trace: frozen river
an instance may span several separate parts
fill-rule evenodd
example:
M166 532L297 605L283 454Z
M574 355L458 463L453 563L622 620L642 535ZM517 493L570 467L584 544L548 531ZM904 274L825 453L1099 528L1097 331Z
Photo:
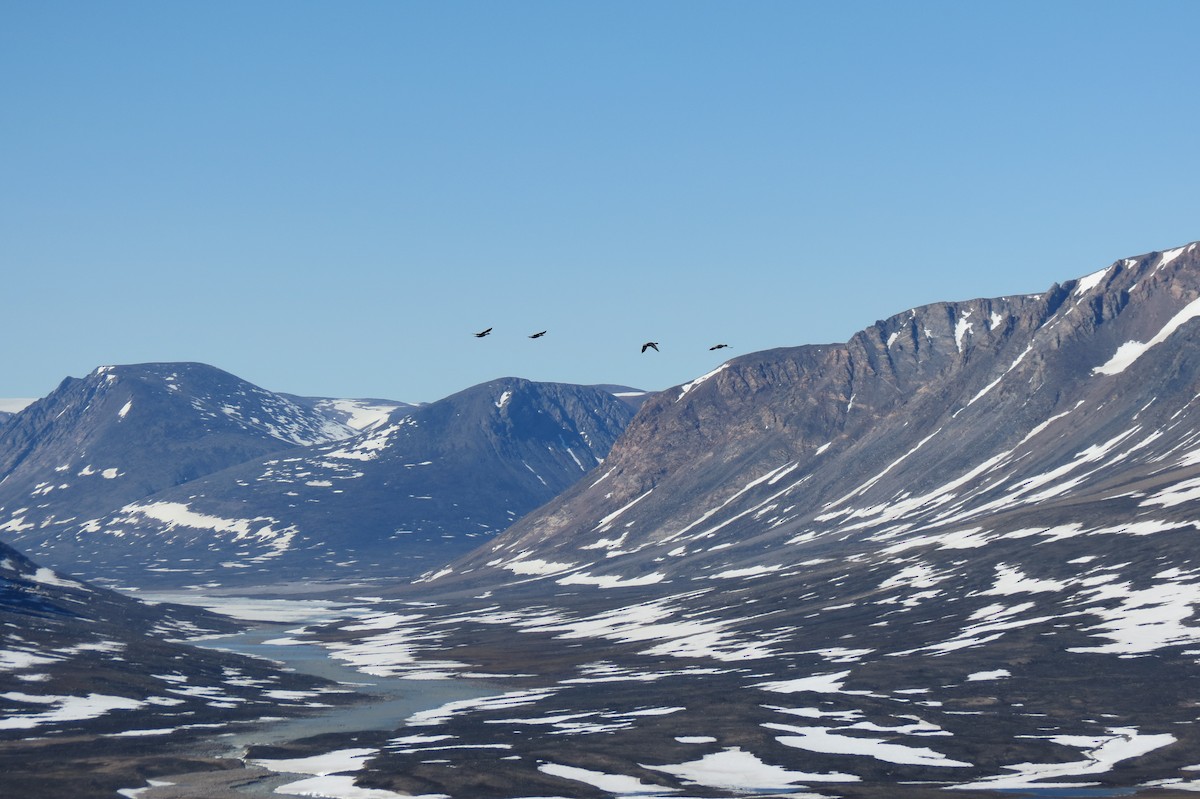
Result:
M195 645L274 661L293 671L324 678L363 695L366 701L314 710L311 715L268 721L214 735L210 742L221 757L243 759L251 747L282 744L319 735L398 731L413 714L449 703L502 693L504 689L477 679L408 679L367 675L331 657L330 650L316 644L296 642L295 632L280 625L320 624L357 617L371 610L369 602L346 603L307 599L216 597L176 592L138 594L145 599L203 606L260 626L237 634L190 641ZM213 799L244 796L295 795L346 797L363 795L348 776L324 776L325 770L292 770L291 763L302 769L304 761L250 761L241 769L168 776L142 787L122 790L124 796L142 799ZM341 764L354 771L373 749L350 749L331 753L335 759L344 752L358 753Z

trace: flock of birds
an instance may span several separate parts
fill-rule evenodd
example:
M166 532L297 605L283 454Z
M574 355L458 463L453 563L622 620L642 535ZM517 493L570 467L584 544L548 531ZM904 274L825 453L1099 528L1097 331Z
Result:
M648 349L652 349L657 352L659 351L658 346L658 342L648 341L641 346L641 353L645 353ZM479 332L472 334L477 338L482 338L488 336L494 328L490 327ZM708 348L711 351L730 347L730 345L723 343L719 343ZM547 330L543 330L529 335L528 338L535 339L546 335Z

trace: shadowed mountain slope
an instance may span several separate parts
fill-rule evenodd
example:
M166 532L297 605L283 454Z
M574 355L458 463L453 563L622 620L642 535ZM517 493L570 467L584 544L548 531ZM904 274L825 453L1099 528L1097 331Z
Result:
M322 414L207 365L192 362L101 367L82 379L67 378L54 392L21 411L0 431L0 533L8 540L36 540L39 531L80 525L120 505L262 455L350 436L356 431Z
M9 522L10 534L44 562L81 574L137 585L222 581L265 582L285 577L360 578L370 575L413 576L462 554L508 527L515 519L559 493L600 462L634 413L629 404L605 389L504 378L477 386L427 405L378 409L361 431L333 442L271 449L214 472L138 497L109 497L105 512L36 523L31 510ZM166 467L174 467L177 457L168 441L160 454ZM34 505L40 498L25 496L8 503ZM211 446L210 433L198 434L198 446ZM330 401L311 405L330 414Z

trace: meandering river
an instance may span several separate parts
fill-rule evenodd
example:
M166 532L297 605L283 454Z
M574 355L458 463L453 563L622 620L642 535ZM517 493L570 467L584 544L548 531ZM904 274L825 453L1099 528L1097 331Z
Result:
M268 642L280 639L282 633L277 629L256 629L233 635L199 641L198 645L281 662L295 671L328 679L376 697L374 702L332 708L314 715L269 723L222 737L232 747L240 750L252 745L279 743L319 734L371 730L397 730L413 713L437 707L452 701L477 698L504 691L493 685L470 679L416 680L366 675L330 657L329 650L315 644L273 644Z
M322 734L397 730L415 713L451 702L504 693L501 687L476 679L417 680L367 675L331 657L330 650L313 643L288 643L296 639L279 624L317 624L355 617L372 610L368 601L281 599L277 593L270 597L214 596L210 593L174 591L170 592L137 592L140 599L202 606L260 626L236 634L190 641L194 645L280 662L289 669L329 680L371 697L370 701L326 708L305 716L234 727L210 739L217 756L240 759L251 746L279 744ZM207 799L272 795L275 787L305 775L274 773L255 767L240 769L167 776L144 787L127 789L121 794L145 799Z

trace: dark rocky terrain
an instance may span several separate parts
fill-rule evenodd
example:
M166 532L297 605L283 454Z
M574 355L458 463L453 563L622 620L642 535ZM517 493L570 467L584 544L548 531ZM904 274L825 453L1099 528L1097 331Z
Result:
M734 359L707 376L649 399L600 468L485 546L396 594L373 620L310 629L336 656L371 673L490 673L509 685L493 699L413 716L353 778L362 787L463 797L786 794L811 796L1056 795L1182 795L1199 789L1200 583L1200 245L1126 259L1036 295L929 305L877 322L844 344L780 349Z
M263 718L312 713L310 705L350 702L354 697L346 688L315 677L284 671L269 662L185 645L181 639L242 629L228 618L185 606L150 605L66 577L32 562L0 543L0 796L13 798L114 796L119 788L140 784L145 777L185 770L228 768L231 764L215 757L206 741L220 732L245 728Z

